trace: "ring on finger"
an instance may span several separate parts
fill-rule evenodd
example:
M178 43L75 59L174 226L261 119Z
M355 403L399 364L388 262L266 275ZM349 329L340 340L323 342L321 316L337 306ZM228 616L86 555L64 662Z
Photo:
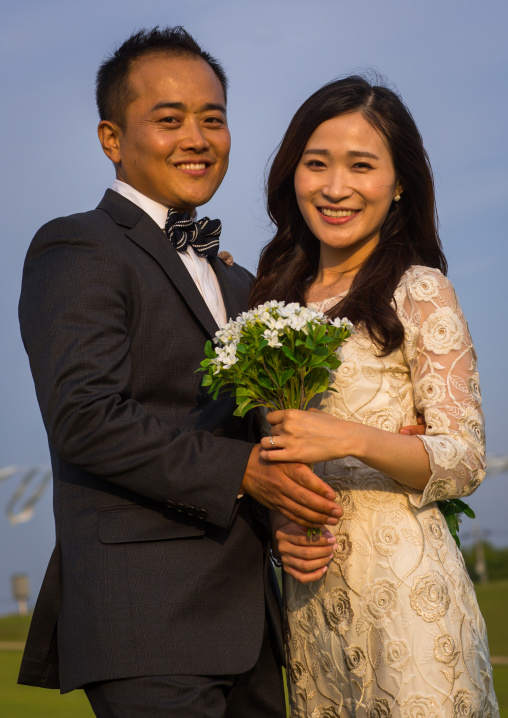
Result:
M271 446L275 448L275 444L273 438L273 436L270 436L270 442Z

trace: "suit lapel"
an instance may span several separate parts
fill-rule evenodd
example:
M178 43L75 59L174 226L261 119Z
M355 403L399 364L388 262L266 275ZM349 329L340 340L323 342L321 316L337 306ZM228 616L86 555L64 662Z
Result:
M125 228L125 235L150 255L159 264L188 306L191 311L210 337L214 336L218 326L188 271L172 245L165 237L162 231L148 215L136 205L112 190L108 190L98 208L105 210L113 218L116 223Z
M210 261L210 262L219 282L225 306L227 319L235 319L243 311L247 310L247 305L244 297L238 292L238 288L234 286L233 282L234 276L232 269L226 266L220 258L216 257Z

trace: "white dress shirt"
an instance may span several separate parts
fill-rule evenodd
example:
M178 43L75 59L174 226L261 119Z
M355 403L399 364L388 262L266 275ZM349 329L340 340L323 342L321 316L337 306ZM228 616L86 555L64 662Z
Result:
M200 257L189 244L186 251L177 253L196 285L214 318L219 326L223 326L227 321L227 315L219 283L215 274L206 257ZM115 178L111 188L144 210L164 232L168 208L147 197L128 184Z

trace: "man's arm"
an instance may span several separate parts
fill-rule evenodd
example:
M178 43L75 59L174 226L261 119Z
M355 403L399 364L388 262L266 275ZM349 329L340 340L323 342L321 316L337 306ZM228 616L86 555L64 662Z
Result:
M228 527L244 474L248 477L242 488L267 506L276 506L296 520L313 522L315 510L328 503L329 514L338 507L321 497L316 500L305 487L311 471L277 467L266 473L254 459L253 445L242 441L213 435L205 430L184 431L148 411L144 405L132 398L132 371L130 345L128 322L133 300L122 261L91 227L75 219L54 221L40 230L30 248L25 265L20 303L20 320L23 338L29 357L43 419L50 439L63 460L136 493L162 503L179 503L206 512L208 522ZM310 500L311 513L308 517L305 504ZM294 509L303 503L299 516ZM292 477L300 478L300 483L292 483Z

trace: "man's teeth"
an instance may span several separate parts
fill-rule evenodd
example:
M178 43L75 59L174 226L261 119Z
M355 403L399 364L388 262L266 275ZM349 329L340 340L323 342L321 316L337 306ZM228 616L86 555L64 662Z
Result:
M333 210L326 208L321 208L320 210L323 215L334 218L344 217L348 217L353 215L358 212L354 210Z
M189 163L183 164L183 163L178 165L179 168L187 170L201 170L206 169L206 164L204 163Z

